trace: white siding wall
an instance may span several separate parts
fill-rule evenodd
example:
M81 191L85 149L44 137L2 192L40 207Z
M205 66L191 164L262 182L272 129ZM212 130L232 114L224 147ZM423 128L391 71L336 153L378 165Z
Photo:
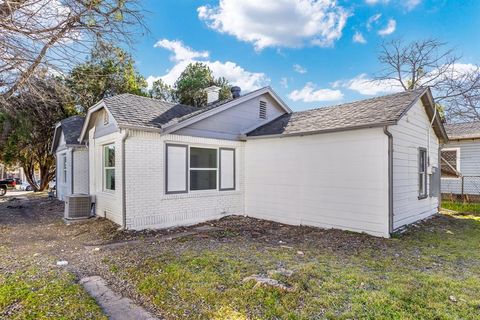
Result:
M397 126L388 127L393 136L394 151L393 168L394 220L394 229L427 217L437 212L438 204L438 197L428 197L424 199L418 199L419 193L419 179L418 175L419 161L419 147L428 148L428 133L430 130L430 149L429 154L431 166L438 167L438 139L430 125L429 119L421 102L419 100L400 120ZM429 186L430 176L428 176L427 189Z
M445 149L452 148L458 148L460 151L460 156L459 171L465 176L475 176L480 177L480 140L462 140L460 141L451 141L444 146ZM448 193L461 194L461 178L442 178L441 187L442 193ZM469 194L473 194L480 195L480 178L469 178L465 178L464 187L464 191Z
M245 213L250 216L292 224L299 224L350 230L388 237L388 140L381 128L360 130L296 137L248 140L246 144L246 180Z
M89 133L89 150L90 172L90 194L96 197L96 215L107 218L120 225L122 224L122 156L122 138L121 134L117 132L106 135L99 138L93 139L95 129L91 129ZM103 153L103 146L111 143L115 144L115 191L104 190Z
M187 136L171 135L160 136L160 134L135 131L131 131L126 142L126 187L127 227L131 229L158 228L192 224L218 218L227 215L244 213L244 171L243 167L244 161L244 142L191 137ZM185 194L165 194L165 143L186 144L191 146L220 147L236 148L236 191L219 191L215 190L203 191L191 191Z
M83 148L79 147L74 149L73 154L73 188L74 188L73 192L76 194L89 194L89 183L88 178L89 180L88 159L88 152L87 148Z
M234 140L238 139L238 135L255 125L270 121L285 113L285 112L269 94L264 94L247 101L217 114L195 123L185 128L176 131L175 134L182 135L196 136L220 139L229 139ZM267 120L259 119L259 104L261 100L267 102Z

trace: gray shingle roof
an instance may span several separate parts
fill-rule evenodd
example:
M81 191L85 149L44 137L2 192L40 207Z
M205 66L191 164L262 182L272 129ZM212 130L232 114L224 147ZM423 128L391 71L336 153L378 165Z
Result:
M176 119L200 110L198 108L185 105L167 102L146 97L138 96L131 94L121 94L112 97L106 98L103 101L114 118L119 125L133 126L143 128L160 128L164 125Z
M248 136L276 135L301 134L299 133L317 132L373 125L380 125L397 121L416 99L420 97L426 90L426 88L419 88L414 90L343 104L335 106L318 108L284 115L273 121L248 133Z
M463 139L480 138L480 121L475 121L471 122L444 124L449 139Z
M61 121L60 122L62 132L63 132L66 143L67 144L74 145L79 144L78 139L80 135L85 119L85 117L78 115L77 115L65 119Z
M122 94L103 99L103 101L114 118L120 126L133 126L141 128L150 128L159 129L166 126L176 124L223 105L234 99L229 99L215 102L201 108L180 104L167 102L146 97L129 94ZM254 94L265 88L261 88L250 92L242 96L243 97Z

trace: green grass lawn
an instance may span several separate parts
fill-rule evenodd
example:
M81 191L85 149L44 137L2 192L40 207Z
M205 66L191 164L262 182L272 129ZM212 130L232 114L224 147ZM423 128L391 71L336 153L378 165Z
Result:
M476 215L458 215L450 214L437 218L392 239L378 239L363 235L344 233L330 245L329 237L333 237L340 232L326 233L321 245L314 240L306 240L296 243L292 248L268 244L230 233L231 238L217 244L211 239L189 239L190 244L184 241L172 242L171 249L145 258L129 257L134 263L125 269L119 262L110 261L112 272L132 283L140 295L164 313L167 319L417 319L480 319L480 217ZM274 276L279 280L294 287L295 292L286 292L270 287L255 287L253 282L241 282L244 277L254 274L264 274L280 266L295 271L291 277Z
M442 208L443 208L459 212L480 214L480 203L470 203L458 201L443 200L442 203Z
M0 319L103 319L107 319L100 308L75 280L71 274L59 270L41 271L31 266L27 271L20 271L10 274L0 273Z

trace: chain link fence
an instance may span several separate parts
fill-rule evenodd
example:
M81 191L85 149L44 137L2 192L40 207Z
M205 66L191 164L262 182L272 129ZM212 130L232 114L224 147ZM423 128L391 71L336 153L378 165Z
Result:
M463 176L456 178L448 178L442 177L441 183L442 199L447 200L453 201L476 202L480 202L480 176Z

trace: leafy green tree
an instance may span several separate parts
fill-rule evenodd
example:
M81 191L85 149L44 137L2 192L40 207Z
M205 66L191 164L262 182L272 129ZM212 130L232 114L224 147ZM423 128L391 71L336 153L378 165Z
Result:
M69 74L66 81L67 85L75 96L76 103L80 106L80 110L84 113L93 105L102 99L111 96L123 93L130 93L138 95L146 95L145 91L147 84L143 76L139 74L135 67L135 63L131 55L126 52L122 49L105 43L99 43L92 52L90 59L86 62L74 67Z
M12 109L0 112L0 130L2 134L0 141L0 159L7 164L19 164L24 169L28 183L33 187L34 191L41 191L46 189L49 182L55 177L55 158L50 152L54 128L57 122L75 113L73 99L60 79L48 78L34 78L35 90L30 87L19 91L11 97ZM35 169L39 169L41 184L37 183L35 176ZM43 99L38 99L37 90L42 90Z
M224 78L215 79L211 70L206 64L200 62L196 62L188 65L176 81L174 87L175 97L178 102L189 105L200 107L207 105L207 97L205 89L214 85L221 88L219 98L221 101L231 97L229 82Z
M159 80L154 81L150 90L149 93L152 98L161 100L169 102L174 102L175 100L175 93L173 88L169 85L165 83L162 79L157 79Z

